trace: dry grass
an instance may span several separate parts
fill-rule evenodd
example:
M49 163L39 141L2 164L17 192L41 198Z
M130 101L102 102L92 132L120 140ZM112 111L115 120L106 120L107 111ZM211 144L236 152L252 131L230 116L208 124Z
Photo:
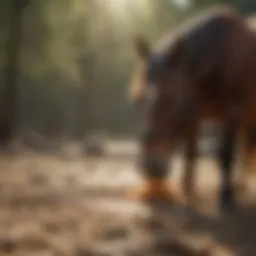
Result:
M160 256L169 255L214 255L218 256L235 255L227 246L220 246L216 239L206 236L206 232L200 231L194 228L191 232L182 228L182 222L165 211L165 217L148 212L146 208L135 204L131 207L117 191L116 187L108 186L112 199L104 199L107 190L99 190L96 196L88 196L88 180L99 166L97 160L71 159L63 159L55 156L39 156L31 153L9 157L1 157L0 162L0 256L7 256L11 255L18 256L69 256L138 255ZM109 176L109 180L113 180L113 173L118 173L123 165L125 170L130 169L123 162L117 162L114 169L105 164L99 168L105 168ZM99 189L102 183L97 183L97 178L94 178L93 184ZM196 220L196 224L204 222Z

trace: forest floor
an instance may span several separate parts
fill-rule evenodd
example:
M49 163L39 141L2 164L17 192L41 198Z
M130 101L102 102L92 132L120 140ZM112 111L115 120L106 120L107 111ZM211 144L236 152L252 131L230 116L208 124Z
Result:
M253 196L245 197L249 200L240 200L238 209L235 214L223 215L218 212L217 207L218 170L213 159L203 158L198 161L197 176L197 184L198 200L197 207L193 211L177 206L165 204L161 206L150 206L132 200L125 196L128 190L140 186L142 181L135 168L135 160L122 158L109 157L105 158L79 157L66 157L54 155L42 155L31 152L25 152L14 155L1 155L0 163L0 256L52 256L123 256L206 255L246 255L256 255L256 209L253 205ZM172 175L175 185L179 190L179 182L181 173L182 161L178 156L174 162Z

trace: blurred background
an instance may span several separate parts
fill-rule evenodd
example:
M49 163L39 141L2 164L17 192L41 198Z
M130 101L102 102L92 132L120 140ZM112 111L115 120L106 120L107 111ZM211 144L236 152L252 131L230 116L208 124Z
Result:
M217 3L229 3L246 15L254 15L256 8L256 0L0 0L0 142L2 151L0 155L0 256L13 255L23 256L45 255L71 256L116 255L203 255L181 251L177 254L173 254L173 240L169 243L157 240L161 236L156 232L165 227L168 236L171 232L168 225L154 224L154 236L149 238L149 233L142 221L138 221L137 216L147 216L138 205L126 202L123 196L126 189L142 183L136 169L137 141L140 132L143 113L130 102L127 95L130 78L137 62L133 41L136 34L144 34L154 43L168 30L174 28L197 13ZM216 187L218 176L215 164L211 159L203 156L213 156L217 140L214 125L206 122L202 127L202 139L199 144L202 157L199 165L201 192L210 195L205 188ZM249 236L241 242L241 238L233 238L229 231L235 228L240 235L244 235L245 226L239 226L242 222L241 217L225 223L208 219L197 221L208 233L203 236L214 235L214 241L225 241L225 246L232 244L247 248L244 243L250 243L253 248L256 234L252 235L255 218L246 226ZM178 155L172 175L179 180L182 161ZM244 219L252 218L245 215ZM199 239L200 243L206 239Z
M141 33L146 35L154 42L160 38L164 33L203 9L213 4L220 3L230 3L246 14L253 14L256 8L256 2L252 0L162 0L158 1L150 0L40 0L33 1L25 0L1 0L0 17L0 31L1 35L0 50L1 85L0 126L0 136L3 143L11 137L30 137L36 140L36 134L55 142L75 140L82 142L88 135L99 134L113 138L132 138L138 135L140 128L141 113L129 102L127 94L130 76L135 67L136 57L133 46L134 35Z

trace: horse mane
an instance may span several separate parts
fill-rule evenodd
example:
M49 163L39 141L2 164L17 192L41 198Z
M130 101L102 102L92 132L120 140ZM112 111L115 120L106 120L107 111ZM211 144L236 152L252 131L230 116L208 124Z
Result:
M157 43L155 47L155 52L159 52L169 47L182 39L196 27L201 24L203 24L208 20L209 20L214 17L218 16L219 17L229 17L232 19L241 19L242 17L240 13L233 7L228 5L223 4L221 5L215 5L199 13L183 22L179 25L173 29L169 30L166 35L163 36Z
M176 46L181 42L184 42L191 34L193 37L193 31L197 28L202 24L205 24L212 19L216 18L220 20L223 18L227 18L231 20L243 20L242 16L236 9L231 6L227 5L214 5L213 7L202 12L178 26L174 29L169 30L169 32L160 39L153 48L153 54L158 55L164 55L168 53L170 54L174 53L177 48ZM145 67L146 63L141 63L133 75L132 80L130 86L129 95L131 100L137 100L143 97L143 93L146 89L145 74ZM192 56L192 63L197 61L193 60L194 56ZM197 49L193 50L196 51ZM192 54L196 55L195 53Z

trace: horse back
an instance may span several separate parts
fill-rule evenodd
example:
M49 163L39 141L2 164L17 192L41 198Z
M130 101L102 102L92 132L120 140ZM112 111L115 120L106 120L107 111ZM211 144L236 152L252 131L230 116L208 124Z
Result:
M256 62L256 17L246 20L238 14L230 12L214 15L205 22L187 33L185 37L186 41L186 50L185 61L186 73L191 84L196 87L202 107L204 115L221 116L219 115L228 116L230 109L235 109L240 116L240 120L256 123Z
M192 74L198 74L199 84L204 87L203 89L209 89L209 92L212 96L221 97L226 100L235 101L238 103L247 100L249 91L254 94L254 83L256 86L256 74L255 70L256 62L256 29L254 32L247 24L244 20L238 17L227 18L221 17L212 21L208 29L209 31L213 31L207 40L200 40L199 36L197 40L202 42L195 47L191 47L194 51L190 56L191 61L188 67L193 71L191 68L193 65L197 72L192 72ZM200 52L198 55L196 51ZM206 30L206 32L211 33Z

